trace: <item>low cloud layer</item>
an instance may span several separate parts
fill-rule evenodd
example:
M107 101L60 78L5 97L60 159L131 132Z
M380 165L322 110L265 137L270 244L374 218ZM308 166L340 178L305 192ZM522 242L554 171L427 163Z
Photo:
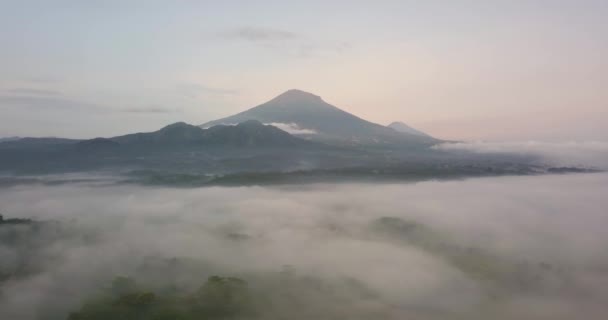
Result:
M608 200L608 174L587 174L537 177L492 178L410 184L325 185L279 188L252 187L184 189L82 184L51 186L16 186L0 190L0 212L7 216L59 221L67 236L41 243L35 252L0 244L0 268L9 268L26 255L38 268L28 275L0 284L0 319L35 319L42 314L61 313L75 308L103 282L115 275L170 279L183 286L200 281L210 274L243 277L255 287L268 288L279 282L276 299L284 302L273 311L289 319L305 319L304 312L320 315L314 318L401 319L412 317L419 319L569 319L575 318L603 319L608 298L608 255L605 250ZM175 274L147 272L158 261L175 258L196 262L197 268L185 267ZM286 268L306 281L285 284L280 276ZM296 305L281 300L285 294L286 289Z
M464 151L477 153L494 154L507 154L530 155L538 157L548 164L558 166L570 166L593 167L605 170L608 170L608 142L597 141L579 142L541 142L537 141L519 142L483 142L478 142L446 143L435 147L436 149L450 151Z
M264 123L264 125L270 125L278 128L284 131L293 135L306 135L315 134L319 133L316 130L312 129L303 128L298 125L295 123L281 123L274 122L270 123ZM230 126L235 126L239 124L237 123L221 123L221 125ZM204 129L208 129L210 127L204 127Z
M310 129L302 128L298 125L295 123L278 123L272 122L274 123L267 123L267 125L271 125L276 127L291 134L296 135L313 134L317 134L316 130Z

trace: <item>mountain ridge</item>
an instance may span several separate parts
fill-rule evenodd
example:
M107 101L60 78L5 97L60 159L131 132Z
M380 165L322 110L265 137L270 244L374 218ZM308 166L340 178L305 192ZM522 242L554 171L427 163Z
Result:
M150 132L131 134L109 138L109 140L122 144L144 143L169 144L175 145L184 144L188 144L206 146L237 146L241 147L248 146L293 146L310 144L310 142L294 136L280 129L270 125L265 125L258 121L254 120L250 120L233 125L217 125L206 129L183 122L177 122L166 126L156 131Z

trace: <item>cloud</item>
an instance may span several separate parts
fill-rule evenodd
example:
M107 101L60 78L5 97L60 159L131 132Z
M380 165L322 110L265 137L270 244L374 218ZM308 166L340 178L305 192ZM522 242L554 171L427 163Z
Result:
M204 96L221 96L233 96L238 94L238 90L232 89L222 88L218 88L210 87L194 83L187 83L185 84L180 84L176 86L177 91L184 96L190 98L198 98Z
M317 134L317 133L318 132L313 129L308 129L299 127L296 123L279 123L274 122L270 123L264 123L264 125L270 125L278 128L284 131L294 135ZM230 126L235 126L239 124L237 123L222 123L219 125ZM205 127L202 129L207 129L210 127Z
M171 108L167 108L159 106L156 106L152 105L154 106L149 106L137 108L132 108L124 109L121 111L129 113L152 114L173 113L181 111L179 109Z
M345 41L320 41L315 39L311 39L301 34L296 33L284 30L260 27L250 27L252 26L228 30L219 34L221 38L233 41L241 41L253 44L262 48L290 56L302 58L307 58L315 56L321 56L329 54L341 54L352 48L351 44Z
M63 80L57 77L51 76L32 76L28 77L24 77L18 80L22 81L21 82L33 84L43 84L58 83L63 81Z
M278 123L275 122L271 123L264 123L267 125L271 125L276 127L291 134L297 135L312 134L317 134L317 132L316 131L312 129L308 129L299 127L296 123Z
M5 90L6 94L0 94L0 107L11 108L19 108L47 110L52 109L75 111L83 111L100 113L126 113L149 114L172 113L181 111L176 108L167 108L154 105L139 107L132 107L124 108L104 106L93 103L82 101L68 97L59 92L46 90L19 88L17 89Z
M107 184L23 185L0 189L0 208L5 216L34 218L60 222L59 229L28 238L28 247L12 246L0 241L0 270L11 270L18 262L34 264L33 272L0 284L0 318L34 320L39 313L50 317L73 310L115 275L130 275L141 281L169 281L178 287L193 289L210 274L242 277L272 300L268 306L275 317L290 319L379 319L419 318L424 319L466 318L521 319L604 319L605 310L608 256L605 252L608 197L608 174L586 174L533 177L488 178L443 182L424 182L415 184L319 185L283 189L254 187L178 189ZM165 261L176 261L168 270Z
M57 91L44 89L24 88L12 88L14 89L10 89L3 91L7 94L21 95L28 96L60 96L64 95L61 92Z
M105 108L95 104L87 102L75 100L64 96L49 94L30 93L28 94L20 93L22 94L8 94L0 95L0 107L11 108L49 109L90 110L104 110Z
M243 27L227 31L221 34L224 38L230 39L243 40L253 42L266 42L289 41L296 40L301 38L301 36L295 33L283 30L269 28L255 27Z
M594 167L608 170L608 142L597 141L575 142L544 142L538 141L516 142L485 142L479 141L477 142L445 143L434 147L435 149L449 151L463 151L476 153L493 154L507 154L530 155L537 157L548 164L556 166L571 166Z

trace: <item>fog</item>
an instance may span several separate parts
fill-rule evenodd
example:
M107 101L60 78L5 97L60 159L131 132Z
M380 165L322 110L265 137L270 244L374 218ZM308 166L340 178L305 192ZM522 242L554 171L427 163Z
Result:
M449 151L466 151L480 153L512 154L529 155L538 157L546 164L557 166L593 167L604 170L608 170L608 142L600 141L545 142L541 141L507 142L490 142L479 141L475 142L443 143L433 148Z
M6 217L18 217L57 222L58 226L19 246L0 245L0 270L10 270L19 264L36 266L26 275L0 282L0 319L62 319L116 275L126 275L148 283L171 282L184 290L199 285L210 275L237 276L249 282L252 288L268 294L273 303L266 318L301 319L487 319L570 319L577 317L603 320L608 299L608 234L604 231L608 222L608 173L547 176L486 178L438 182L433 181L407 184L355 184L185 189L84 183L60 185L19 185L0 189L0 212ZM180 263L169 268L166 259Z

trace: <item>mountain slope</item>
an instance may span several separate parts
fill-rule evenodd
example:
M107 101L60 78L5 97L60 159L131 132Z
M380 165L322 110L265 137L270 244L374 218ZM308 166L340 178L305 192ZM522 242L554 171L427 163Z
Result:
M232 124L250 120L256 120L268 124L275 124L282 127L290 127L304 133L299 135L311 140L330 142L338 142L342 144L355 145L430 145L439 141L430 137L398 132L390 128L364 120L325 102L318 96L299 90L290 90L263 104L238 114L206 123L200 126L204 128L221 124Z
M399 132L404 133L410 134L427 137L431 137L429 135L423 132L413 128L402 122L396 121L398 122L393 122L386 127L388 127L393 129Z

